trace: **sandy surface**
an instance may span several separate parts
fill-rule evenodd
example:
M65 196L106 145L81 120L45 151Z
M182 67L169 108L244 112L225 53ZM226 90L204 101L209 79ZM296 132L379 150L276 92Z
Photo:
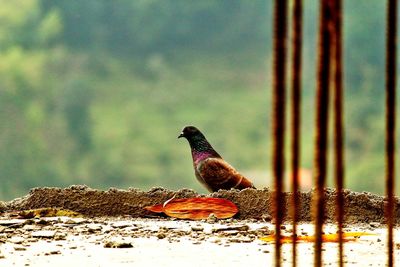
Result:
M170 266L272 266L275 245L260 240L260 237L270 234L273 229L271 222L272 193L268 189L258 190L253 189L221 191L207 195L211 197L222 197L230 200L238 206L239 212L234 218L225 220L210 219L199 221L176 220L157 216L145 210L145 206L159 204L174 196L180 198L200 196L196 192L187 189L173 191L157 188L144 192L136 189L100 191L83 186L73 186L66 188L35 188L27 196L8 202L0 202L0 266ZM373 194L345 191L346 206L346 231L362 231L375 234L345 244L345 260L348 266L386 266L386 231L384 223L384 198ZM24 219L17 219L16 215L19 211L47 207L57 207L79 212L82 216L73 218L67 217L55 217ZM313 235L313 226L310 222L312 192L301 193L301 222L298 235ZM335 233L336 229L332 222L335 216L335 190L326 189L326 233ZM313 266L313 243L300 243L298 247L299 255L299 266ZM336 266L337 250L337 243L325 243L324 248L324 262L326 266ZM283 244L283 266L291 266L291 244ZM395 258L400 266L400 228L395 228ZM290 222L286 222L283 232L288 235L292 234ZM400 220L400 212L397 204L395 215L397 224ZM290 193L285 193L286 204Z
M2 217L0 221L0 266L189 266L270 266L273 262L274 249L272 243L266 243L258 238L269 233L273 224L251 220L222 220L214 222L159 219L105 218L71 218L65 217L19 220ZM386 258L385 249L386 231L379 223L348 227L345 231L366 231L377 235L362 237L357 241L345 243L345 250L347 266L385 266ZM313 258L313 243L300 243L298 247L300 255L300 266L312 266ZM336 265L337 243L325 243L324 248L324 265ZM291 264L291 244L283 244L284 267ZM314 227L310 224L300 224L299 233L311 235ZM326 233L335 232L335 227L330 224L325 226ZM291 226L287 224L282 232L291 234ZM400 242L400 231L396 228L396 243ZM396 258L400 260L400 250L395 249Z

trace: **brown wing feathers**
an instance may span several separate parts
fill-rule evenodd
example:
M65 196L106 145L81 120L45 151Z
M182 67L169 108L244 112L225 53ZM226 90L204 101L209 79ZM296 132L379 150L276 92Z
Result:
M208 158L201 163L197 168L199 174L207 185L214 191L218 191L220 189L229 189L231 188L242 189L250 187L254 187L252 183L246 178L238 172L231 166L222 159L216 158Z

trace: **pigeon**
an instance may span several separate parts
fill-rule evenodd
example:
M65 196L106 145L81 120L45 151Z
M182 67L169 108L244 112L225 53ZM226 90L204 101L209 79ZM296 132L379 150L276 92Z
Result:
M235 188L240 190L246 188L255 188L252 182L238 172L230 165L225 161L222 158L213 148L202 133L195 126L185 126L178 138L183 137L187 139L191 148L191 152L193 160L193 164L196 178L202 184L211 192L215 192L220 189L224 189L228 190L232 188Z

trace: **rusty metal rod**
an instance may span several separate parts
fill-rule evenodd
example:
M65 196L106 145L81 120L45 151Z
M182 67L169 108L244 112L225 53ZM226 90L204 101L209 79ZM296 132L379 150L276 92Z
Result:
M337 220L339 240L338 252L338 266L343 267L343 236L344 204L343 190L344 186L344 167L343 140L344 136L343 123L343 78L342 73L343 73L342 50L342 0L335 0L333 12L333 41L334 45L333 49L332 58L334 62L334 99L334 168L335 172L334 174L336 185L337 196L336 197L336 202Z
M387 198L386 215L386 220L388 227L388 265L389 267L393 266L394 259L393 250L393 227L394 221L393 217L394 209L394 191L395 183L394 185L395 167L395 120L396 116L395 112L396 86L396 42L397 20L397 0L388 0L387 11L387 32L386 55L386 194Z
M281 266L281 234L280 230L283 219L283 190L284 168L285 158L284 153L285 119L285 115L286 63L286 53L287 4L287 0L276 0L274 10L274 36L273 47L274 51L273 58L273 144L272 148L273 162L273 170L275 190L275 199L274 212L276 237L275 242L275 266Z
M332 8L333 0L322 0L320 6L320 22L319 29L318 60L317 84L316 101L316 128L315 151L314 167L315 171L316 190L315 199L315 230L314 265L319 267L322 266L322 231L324 220L324 191L327 168L327 147L329 99L330 72L331 68L330 54L331 48L331 33L329 28L329 24L332 20Z
M291 147L292 155L291 163L292 175L291 179L292 189L292 195L291 216L293 221L292 254L293 267L297 267L297 227L299 204L299 173L300 151L300 142L301 134L300 136L301 113L301 76L302 70L301 66L302 34L302 0L296 0L294 1L292 17L292 70L291 91L292 111L291 121L292 129L291 135L292 142Z

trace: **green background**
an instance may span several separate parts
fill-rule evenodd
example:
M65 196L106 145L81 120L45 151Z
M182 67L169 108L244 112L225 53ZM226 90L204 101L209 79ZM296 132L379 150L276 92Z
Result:
M99 189L136 187L146 190L157 185L172 189L192 188L202 193L206 192L194 178L189 147L186 141L176 139L184 125L195 125L202 130L219 153L241 172L250 177L259 188L271 184L271 125L272 1L222 0L187 1L183 0L12 0L1 0L0 19L0 199L6 200L26 194L31 187L83 184ZM345 72L346 188L383 193L384 177L384 141L385 1L345 1L344 10ZM305 1L304 19L302 161L304 189L310 188L313 157L316 44L317 18L317 1ZM331 174L328 184L333 186Z

